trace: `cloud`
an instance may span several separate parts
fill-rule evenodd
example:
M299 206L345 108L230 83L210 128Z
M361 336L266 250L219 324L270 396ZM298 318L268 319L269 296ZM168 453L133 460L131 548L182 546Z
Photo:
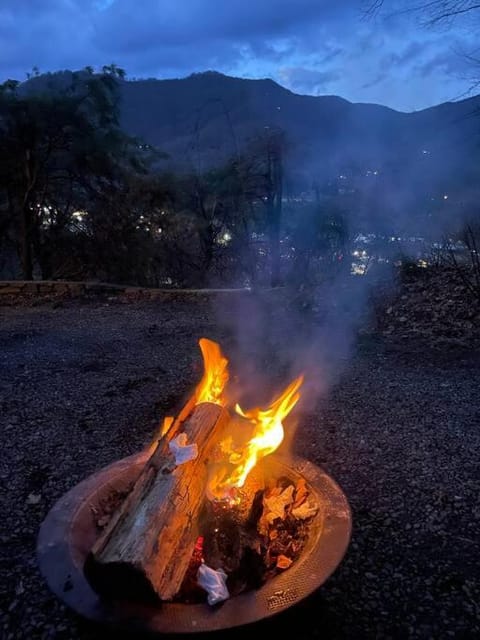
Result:
M119 51L126 46L129 50L133 45L138 47L165 44L177 44L181 41L190 43L191 45L208 43L211 39L218 41L250 42L259 39L276 39L280 37L289 37L309 29L310 25L315 24L322 20L335 21L338 15L335 2L328 0L321 2L314 0L264 0L253 4L242 0L230 0L226 2L216 2L201 0L162 0L143 0L141 4L134 0L116 0L96 19L96 40L101 47L108 43Z
M385 80L387 76L387 72L383 72L373 77L372 79L365 83L361 85L361 89L363 90L367 90L372 88L380 84Z
M336 70L331 70L325 71L300 67L284 67L279 70L278 75L283 84L297 93L304 93L314 95L318 95L330 91L330 87L333 82L338 79L340 71Z
M92 30L87 1L83 7L77 2L65 2L61 0L15 0L15 2L4 1L0 9L0 37L1 45L0 68L0 78L15 77L23 80L26 72L36 65L43 70L53 70L76 66L85 66L77 62L88 59L88 40Z
M416 74L424 78L434 75L438 77L441 75L456 76L460 77L463 74L470 72L472 68L472 63L467 54L462 51L459 44L457 47L453 42L448 49L433 48L428 56L427 56L416 65L414 70Z
M336 55L327 44L319 47L318 42L325 39L324 31L330 25L334 25L349 13L349 3L339 12L333 0L328 0L320 3L315 0L263 0L253 5L242 0L215 3L198 0L165 0L161 3L156 0L143 0L140 11L131 9L137 4L130 0L118 0L96 17L93 41L94 48L120 60L125 60L124 66L136 73L150 65L153 72L160 73L166 66L171 72L188 73L198 67L210 68L215 61L220 61L220 71L249 75L249 68L259 61L264 63L264 76L272 72L272 65L285 64L288 59L311 54L315 50L326 55Z
M462 93L471 84L454 50L462 41L471 44L475 35L456 32L453 28L445 33L421 30L418 26L400 15L368 22L360 19L364 0L261 0L253 4L242 0L137 0L2 0L0 7L0 80L10 77L25 78L24 74L35 65L42 71L115 63L125 68L131 77L181 77L196 71L211 69L243 77L271 77L295 91L303 93L335 93L353 101L380 102L402 109L419 108Z

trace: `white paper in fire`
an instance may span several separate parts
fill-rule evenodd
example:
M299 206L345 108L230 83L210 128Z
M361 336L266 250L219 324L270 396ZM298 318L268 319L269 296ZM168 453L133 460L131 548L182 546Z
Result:
M197 444L187 444L187 433L181 433L169 443L169 447L175 458L175 464L178 465L185 463L198 457L198 448Z
M204 589L207 593L207 600L209 605L215 605L229 598L230 595L226 585L227 575L223 570L215 570L209 567L205 564L201 564L197 573L197 581L200 587Z

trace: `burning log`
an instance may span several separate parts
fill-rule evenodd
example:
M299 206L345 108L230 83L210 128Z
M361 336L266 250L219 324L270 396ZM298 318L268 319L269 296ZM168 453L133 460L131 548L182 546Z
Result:
M86 562L85 572L93 587L100 593L113 597L148 601L173 599L181 587L198 534L197 519L205 496L207 481L207 464L213 444L229 420L229 414L223 407L209 403L203 403L196 406L187 420L177 419L159 442L156 449L146 464L131 491L95 544ZM198 456L178 465L171 449L174 441L178 442L179 434L190 444L196 444Z

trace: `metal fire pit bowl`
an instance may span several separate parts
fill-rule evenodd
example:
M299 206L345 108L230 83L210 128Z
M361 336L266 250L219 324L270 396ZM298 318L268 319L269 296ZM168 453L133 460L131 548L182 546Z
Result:
M41 526L37 546L37 555L40 569L50 588L63 602L79 614L91 620L107 624L126 631L162 634L202 632L226 629L256 622L283 611L296 604L316 590L333 573L345 554L351 536L351 514L347 499L337 484L320 468L305 459L272 455L268 459L268 471L274 477L287 476L293 481L304 477L311 493L321 507L312 521L308 540L300 556L289 569L271 579L259 589L240 594L213 608L206 604L163 603L155 607L128 602L112 602L101 599L88 583L83 572L84 561L98 534L92 511L112 489L123 491L135 479L146 460L147 453L143 452L118 461L87 478L68 492L54 505Z

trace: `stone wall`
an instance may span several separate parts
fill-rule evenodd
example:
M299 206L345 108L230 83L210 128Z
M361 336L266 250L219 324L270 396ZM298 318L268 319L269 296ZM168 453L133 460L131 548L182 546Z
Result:
M127 300L143 300L168 299L179 296L185 297L212 296L234 293L249 294L249 289L160 289L136 287L95 282L53 281L0 281L0 304L15 301L43 298L47 298L106 297L119 297Z

